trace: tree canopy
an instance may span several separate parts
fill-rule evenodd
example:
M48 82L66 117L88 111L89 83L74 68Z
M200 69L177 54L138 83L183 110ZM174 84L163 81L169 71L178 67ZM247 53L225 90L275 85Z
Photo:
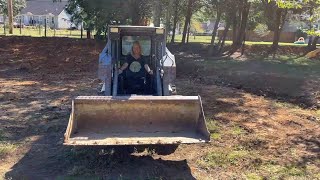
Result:
M26 5L26 1L24 0L14 0L13 3L13 11L14 15L18 15L22 8L23 9ZM7 4L7 0L0 0L0 14L8 14Z

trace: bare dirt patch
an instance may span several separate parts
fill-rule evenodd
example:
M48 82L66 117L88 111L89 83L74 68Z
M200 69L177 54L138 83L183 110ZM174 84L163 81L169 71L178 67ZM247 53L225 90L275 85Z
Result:
M230 80L235 74L221 63L217 64L210 64L200 55L186 51L177 51L178 67L178 78L177 82L178 92L183 95L201 95L212 140L210 144L196 145L180 145L174 153L169 155L157 155L151 149L142 153L129 154L124 148L106 148L66 147L62 146L63 136L69 116L71 104L71 99L79 95L97 95L96 71L98 54L103 49L103 43L97 43L93 41L55 38L0 37L0 107L0 174L6 179L70 179L74 178L133 179L235 179L261 178L274 179L284 178L309 179L320 178L320 132L319 111L308 109L304 109L287 101L282 101L271 96L264 96L233 85ZM238 65L242 68L242 72L249 72L262 65L256 62L250 66L235 64L233 72ZM268 81L268 76L259 76L256 83L257 88L261 85L260 81ZM236 80L244 87L247 79L240 75ZM277 72L273 73L279 84L286 83L286 79L278 78ZM209 75L219 77L218 81L208 80ZM319 86L313 83L313 89L319 90ZM219 68L212 74L212 66ZM1 151L2 146L11 147ZM256 72L257 78L260 73Z

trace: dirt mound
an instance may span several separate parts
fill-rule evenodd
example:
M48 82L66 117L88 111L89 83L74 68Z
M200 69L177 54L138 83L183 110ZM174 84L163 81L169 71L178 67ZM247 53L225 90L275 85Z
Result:
M174 52L184 52L189 53L200 54L203 56L208 54L208 52L210 44L200 43L179 44L175 43L176 44L170 44L169 43L168 48ZM250 56L263 55L268 54L269 49L270 51L269 45L245 45L245 52L244 50L245 55ZM283 55L295 55L299 56L304 54L305 52L306 54L306 49L299 46L279 46L277 53ZM230 47L228 44L225 48L227 51Z

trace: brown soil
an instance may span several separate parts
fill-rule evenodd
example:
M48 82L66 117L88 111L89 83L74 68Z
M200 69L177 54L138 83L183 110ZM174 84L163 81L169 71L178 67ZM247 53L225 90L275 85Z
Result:
M279 102L271 98L251 93L245 89L225 86L213 81L203 81L202 75L208 73L205 69L196 70L191 74L187 76L189 70L182 67L190 67L183 64L193 54L180 50L175 52L178 60L178 78L177 82L178 92L183 95L201 95L207 120L212 136L212 142L208 144L196 145L180 145L176 151L169 155L157 155L151 151L142 153L129 154L125 148L108 148L66 147L62 145L64 132L66 128L71 106L71 99L79 95L96 95L98 84L96 80L97 57L105 44L89 40L54 38L0 37L0 144L10 144L14 146L4 153L0 153L0 175L7 179L64 179L68 177L110 179L244 179L252 174L264 178L298 178L315 179L320 177L320 130L319 112L309 109L304 109ZM230 152L246 152L246 155L225 162L210 159L208 154L218 153L222 154ZM283 170L275 171L276 167Z

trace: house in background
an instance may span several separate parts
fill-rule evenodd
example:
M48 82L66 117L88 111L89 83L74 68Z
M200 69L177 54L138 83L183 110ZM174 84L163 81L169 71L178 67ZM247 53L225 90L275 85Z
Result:
M4 17L1 13L0 15L0 24L3 24L4 22Z
M216 20L214 19L210 20L207 20L209 21L202 23L202 27L207 35L211 35L213 31L215 23ZM218 30L223 30L224 28L224 23L225 22L221 21L218 26Z
M47 23L47 27L58 29L67 29L75 26L71 21L71 15L66 12L66 6L68 2L66 1L57 2L49 1L37 1L29 0L31 1L26 1L26 7L21 11L19 16L16 17L16 22L19 23L21 18L22 23L26 26L32 26L45 25L45 20Z

